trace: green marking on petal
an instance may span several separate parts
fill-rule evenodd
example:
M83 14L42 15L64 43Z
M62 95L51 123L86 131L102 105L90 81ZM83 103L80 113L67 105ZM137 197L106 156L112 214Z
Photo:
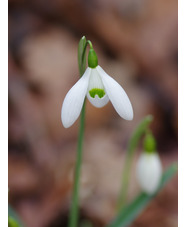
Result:
M95 88L93 90L92 88L89 92L90 96L93 98L95 98L95 95L98 95L99 98L101 98L105 95L105 91L103 89Z

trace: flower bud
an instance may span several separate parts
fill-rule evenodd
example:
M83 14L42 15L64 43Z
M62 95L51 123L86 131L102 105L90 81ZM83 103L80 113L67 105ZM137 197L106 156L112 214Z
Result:
M162 174L162 167L161 162L159 156L156 152L150 153L145 152L143 153L142 153L137 163L136 174L138 182L142 190L148 194L152 194L155 193L159 186Z

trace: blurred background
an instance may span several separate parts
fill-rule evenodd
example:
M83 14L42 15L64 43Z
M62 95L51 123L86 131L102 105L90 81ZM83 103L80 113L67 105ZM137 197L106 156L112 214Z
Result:
M134 111L134 121L126 121L120 118L110 103L100 109L95 108L87 100L86 123L80 197L81 219L86 223L88 219L97 227L106 225L114 217L117 197L121 184L121 177L127 144L132 132L143 117L150 113L155 117L151 127L158 143L158 151L161 157L164 169L170 164L177 160L177 103L178 57L177 34L178 25L177 10L177 0L84 0L9 0L9 170L9 202L19 215L26 227L57 227L66 226L71 195L78 131L78 120L70 129L65 129L62 125L60 116L62 103L67 92L79 78L77 55L78 42L83 35L92 42L98 56L99 64L110 75L121 84L130 98ZM131 226L136 227L177 227L177 177L174 178ZM129 202L140 190L135 178L135 163L134 163L128 199Z

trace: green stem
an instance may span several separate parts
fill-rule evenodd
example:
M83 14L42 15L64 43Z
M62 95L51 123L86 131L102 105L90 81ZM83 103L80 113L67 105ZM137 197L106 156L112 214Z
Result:
M93 46L91 41L89 40L87 41L88 45L89 43L90 49L93 49Z
M126 202L127 195L129 184L129 180L131 171L132 163L134 156L135 152L134 152L138 144L141 137L145 132L146 131L148 126L153 119L154 118L150 115L149 115L142 120L135 130L129 142L127 149L126 155L123 172L122 177L122 183L120 193L118 198L117 207L118 211L123 207Z
M74 184L72 200L71 212L70 213L69 227L77 227L78 220L79 214L79 209L78 211L79 203L79 186L81 170L82 158L82 154L83 140L84 132L85 114L85 101L82 109L80 123L79 134L77 152L77 157L75 169L74 178Z
M75 168L74 175L74 181L72 199L71 209L70 211L68 227L77 227L78 223L79 215L79 191L80 179L81 171L83 143L84 132L85 116L85 106L86 98L85 100L82 109L80 119L80 124L78 140L77 153ZM79 67L80 77L84 74L86 65L86 54L87 43L86 38L84 35L80 40L78 47L78 63Z

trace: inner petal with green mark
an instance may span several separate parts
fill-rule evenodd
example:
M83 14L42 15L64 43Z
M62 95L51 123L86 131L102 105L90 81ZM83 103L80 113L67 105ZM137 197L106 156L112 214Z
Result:
M105 95L105 91L102 89L98 88L94 88L90 90L89 93L92 98L95 98L95 95L98 95L99 98L101 98Z

